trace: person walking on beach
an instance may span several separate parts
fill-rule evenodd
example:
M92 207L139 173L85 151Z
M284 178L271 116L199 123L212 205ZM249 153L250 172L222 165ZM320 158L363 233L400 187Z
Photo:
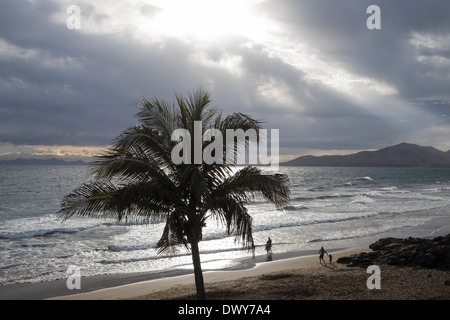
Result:
M319 255L319 263L322 264L322 260L325 265L326 263L323 257L325 253L326 254L328 255L328 254L322 246L318 253Z
M272 261L272 241L269 236L265 246L265 250L267 251L266 261Z
M269 253L271 252L272 245L272 241L269 236L268 239L266 243L266 248L265 248L268 254Z

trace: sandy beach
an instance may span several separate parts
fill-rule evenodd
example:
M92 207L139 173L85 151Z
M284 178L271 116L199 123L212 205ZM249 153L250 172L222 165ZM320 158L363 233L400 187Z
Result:
M207 299L214 300L391 300L450 300L450 276L448 272L432 269L415 269L407 267L397 267L384 265L380 266L381 288L369 290L367 286L367 280L371 276L366 269L355 267L350 267L334 262L319 265L318 255L312 255L260 263L253 268L244 270L204 272L205 287ZM196 299L193 274L139 282L84 293L49 298L53 300L187 300ZM334 261L343 256L371 250L363 247L344 250L332 253Z

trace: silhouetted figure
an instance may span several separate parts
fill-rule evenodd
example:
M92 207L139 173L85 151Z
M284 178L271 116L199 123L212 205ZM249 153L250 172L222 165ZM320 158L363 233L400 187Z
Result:
M325 265L326 263L323 257L325 253L326 254L328 255L328 254L322 246L318 253L319 255L319 263L322 264L322 260Z
M266 243L265 249L267 252L268 253L272 251L272 241L269 236L268 239Z
M266 261L272 261L272 241L269 236L265 246L265 251L266 249L267 253Z

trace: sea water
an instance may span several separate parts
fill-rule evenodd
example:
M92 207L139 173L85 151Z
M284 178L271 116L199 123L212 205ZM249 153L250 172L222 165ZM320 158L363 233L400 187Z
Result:
M255 255L265 255L264 245L268 237L272 238L274 255L309 250L317 251L323 245L328 251L339 248L368 245L381 237L433 237L450 233L450 169L406 168L342 168L320 167L279 167L278 172L287 174L290 178L291 202L279 210L263 199L255 198L247 207L253 219L253 235L256 247ZM130 225L109 220L76 217L63 222L57 215L63 197L89 179L87 166L43 166L0 166L0 285L66 279L69 266L79 266L83 276L145 272L157 272L193 268L190 253L181 248L176 255L157 255L156 245L162 233L164 223ZM224 228L218 221L210 220L204 230L204 237L200 245L203 270L230 268L237 263L237 258L252 257L252 253L241 249L241 245L225 234ZM269 171L274 169L262 168Z

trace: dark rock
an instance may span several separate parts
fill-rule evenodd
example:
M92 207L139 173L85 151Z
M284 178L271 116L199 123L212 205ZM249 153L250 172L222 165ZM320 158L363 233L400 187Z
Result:
M353 256L350 256L346 257L341 257L337 259L337 263L346 264L348 264L352 262Z
M411 265L417 267L431 268L436 267L437 258L433 255L428 253L426 254L420 253L416 255L415 255L411 262Z
M450 270L450 234L444 237L438 237L433 239L415 238L410 237L405 239L391 238L384 238L377 241L369 246L373 251L368 253L362 253L346 257L339 258L336 262L352 266L366 267L373 264L385 264L401 266L408 266L426 268L436 268L444 270Z
M392 238L383 238L370 245L369 244L369 248L375 251L379 250L387 245L389 245L398 241L400 239Z

